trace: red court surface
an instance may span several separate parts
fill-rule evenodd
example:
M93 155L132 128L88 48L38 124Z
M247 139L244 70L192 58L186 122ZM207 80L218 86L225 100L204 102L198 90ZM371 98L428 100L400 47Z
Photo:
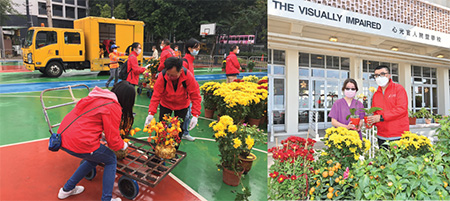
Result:
M0 200L4 201L11 200L58 200L57 195L59 190L75 171L81 160L68 154L61 150L57 152L52 152L47 150L48 140L39 140L39 141L0 147ZM139 183L139 195L133 200L190 200L200 200L200 199L168 175L154 188ZM97 167L97 175L91 182L85 179L81 180L79 184L85 187L85 191L81 194L70 197L64 200L100 200L102 192L102 183L103 167ZM117 181L121 175L116 174L116 181L113 193L113 197L121 197L123 201L128 199L122 197L117 186Z

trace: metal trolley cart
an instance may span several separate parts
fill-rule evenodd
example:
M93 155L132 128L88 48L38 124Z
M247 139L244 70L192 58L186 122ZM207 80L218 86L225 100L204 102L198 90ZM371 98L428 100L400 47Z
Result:
M128 154L124 159L118 160L116 172L122 175L119 179L118 186L121 193L126 199L133 199L139 194L139 187L138 182L147 186L154 187L158 184L186 157L186 153L178 150L175 157L169 160L161 160L161 158L157 157L151 145L147 141L128 136L129 141ZM47 110L53 109L65 106L76 104L78 101L73 95L72 88L81 87L85 87L89 91L89 86L82 84L78 85L69 86L47 89L41 92L40 98L45 118L48 124L50 133L53 133L53 128L60 126L60 123L52 125L50 122ZM72 97L72 102L65 103L48 107L44 103L44 93L49 91L64 90L68 89ZM88 180L92 180L96 175L96 169L93 169L89 174L84 177ZM103 164L98 164L103 167ZM85 161L81 161L80 164L84 162Z

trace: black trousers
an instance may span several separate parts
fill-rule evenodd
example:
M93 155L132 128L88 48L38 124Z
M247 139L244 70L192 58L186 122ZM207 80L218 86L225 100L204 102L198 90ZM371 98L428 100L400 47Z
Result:
M383 148L387 149L388 151L389 149L389 145L385 144L387 145L383 145L383 143L384 143L388 140L384 140L379 138L376 140L378 141L378 145L380 149ZM391 140L390 141L400 140L400 138L397 139Z
M180 139L181 139L184 132L183 126L185 122L185 118L188 111L189 107L179 110L172 110L161 105L160 106L159 117L159 121L162 121L165 113L166 114L169 116L172 116L172 112L174 112L174 116L176 116L181 120L182 118L182 123L180 123L180 126L182 130L179 134ZM178 150L179 145L175 148Z

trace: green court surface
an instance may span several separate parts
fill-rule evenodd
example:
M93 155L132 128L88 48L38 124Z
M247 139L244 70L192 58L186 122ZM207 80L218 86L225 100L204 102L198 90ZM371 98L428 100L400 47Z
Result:
M232 187L227 185L222 182L222 172L219 172L216 166L219 160L219 154L217 145L214 140L212 130L208 126L211 120L203 118L199 118L198 127L191 131L191 135L199 138L193 142L183 140L180 150L186 152L188 156L171 172L177 177L201 195L208 200L234 200L235 195L230 191L235 190L240 191L241 187ZM25 92L27 93L0 94L0 127L2 131L0 137L0 145L6 145L41 139L45 139L49 137L48 127L43 114L39 96L41 92ZM252 151L258 158L253 164L252 170L243 178L243 183L251 189L252 195L249 200L267 200L267 148L266 144L255 146L256 149ZM134 127L143 128L144 122L148 112L149 97L143 94L137 96L134 111L136 114L134 123ZM40 77L40 73L31 72L29 73L8 73L0 74L0 83L13 83L13 77L16 77L20 83L37 81L42 82L55 81L55 79L46 78L30 79L34 76ZM71 101L70 95L68 91L53 91L45 94L44 98L46 106L59 104ZM74 106L69 106L48 111L51 124L59 123L62 119ZM61 81L96 79L106 79L107 75L99 78L95 73L87 72L86 73L71 77L62 77L56 80ZM87 96L87 90L83 89L74 89L74 95L77 99ZM147 133L138 132L134 137L148 137ZM19 79L14 75L20 75ZM47 149L47 147L42 147L42 149ZM34 156L30 153L30 158ZM205 82L199 82L200 85Z

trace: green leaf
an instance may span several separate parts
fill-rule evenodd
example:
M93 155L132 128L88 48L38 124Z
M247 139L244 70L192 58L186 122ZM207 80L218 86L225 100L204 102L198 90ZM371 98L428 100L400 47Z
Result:
M406 200L407 198L406 194L403 192L398 194L397 195L395 198L397 200Z
M359 183L360 183L360 188L363 189L364 189L368 186L370 178L369 180L369 177L366 175L364 175L362 179L361 179Z
M437 187L436 185L432 185L428 187L427 192L429 194L433 194L435 191Z

